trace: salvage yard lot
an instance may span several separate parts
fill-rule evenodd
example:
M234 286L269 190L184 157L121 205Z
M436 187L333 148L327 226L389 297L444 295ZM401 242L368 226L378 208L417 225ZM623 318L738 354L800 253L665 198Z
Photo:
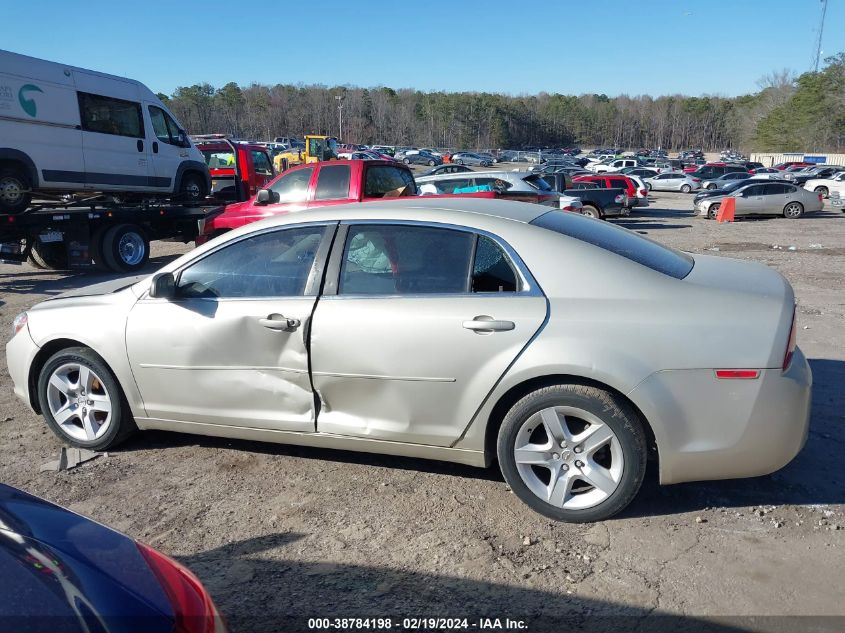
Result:
M691 216L692 196L664 193L651 196L651 206L617 222L663 243L695 253L755 260L773 267L789 278L798 298L798 341L814 371L812 422L807 445L793 463L774 475L754 479L659 487L652 467L641 494L619 518L591 526L556 523L537 515L510 493L499 473L439 462L153 432L143 433L111 453L68 472L41 473L38 466L54 458L61 445L42 421L13 396L5 363L0 371L0 480L76 510L150 544L188 564L207 587L235 630L281 630L275 614L302 629L307 617L393 615L527 617L566 614L642 615L654 612L688 615L845 615L840 584L845 557L845 214L833 209L798 220L750 220L724 225ZM102 275L64 274L0 265L0 319L7 331L15 314L48 296L108 278ZM178 244L154 243L149 271L190 247ZM724 328L744 315L723 314Z

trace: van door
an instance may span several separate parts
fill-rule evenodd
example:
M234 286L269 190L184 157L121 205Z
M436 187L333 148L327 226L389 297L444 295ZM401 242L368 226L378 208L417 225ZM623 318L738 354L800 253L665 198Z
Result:
M161 108L151 102L144 102L144 107L149 125L149 131L147 135L150 151L152 170L151 186L162 191L170 192L174 190L175 182L179 167L183 161L188 159L188 148L181 146L179 139L179 127L172 118Z
M149 145L146 140L144 121L140 102L132 100L112 97L78 90L78 99L82 130L82 143L85 166L85 189L100 191L145 191L150 189L150 179L153 175L149 157Z

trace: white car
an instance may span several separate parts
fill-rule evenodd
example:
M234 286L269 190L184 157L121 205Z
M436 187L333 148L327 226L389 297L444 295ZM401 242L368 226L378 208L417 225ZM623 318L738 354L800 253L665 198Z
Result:
M809 180L804 183L804 188L810 191L821 194L823 198L828 198L833 191L845 191L845 170L834 174L831 178L817 179L813 179Z
M463 193L475 191L496 191L510 194L527 193L544 195L547 203L556 206L561 194L553 190L549 184L542 178L542 174L525 171L486 171L444 174L419 177L415 179L420 195Z
M648 196L649 190L644 181L640 176L635 175L628 173L627 177L631 179L636 185L636 206L641 207L645 207L649 206L649 200Z
M616 172L628 167L636 167L640 164L636 159L630 158L621 158L612 161L606 164L604 163L599 163L594 166L593 170L595 173Z
M68 194L80 192L141 193L175 195L193 201L204 199L212 186L205 159L173 115L152 91L140 82L0 50L0 209L0 213L20 213L28 209L33 193Z

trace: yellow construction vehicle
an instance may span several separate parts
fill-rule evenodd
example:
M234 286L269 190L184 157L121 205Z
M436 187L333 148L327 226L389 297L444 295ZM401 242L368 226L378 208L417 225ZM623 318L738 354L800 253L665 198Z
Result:
M277 172L283 171L289 167L306 163L311 163L326 160L337 160L337 138L321 135L305 135L305 148L295 146L277 154L274 158L274 163Z

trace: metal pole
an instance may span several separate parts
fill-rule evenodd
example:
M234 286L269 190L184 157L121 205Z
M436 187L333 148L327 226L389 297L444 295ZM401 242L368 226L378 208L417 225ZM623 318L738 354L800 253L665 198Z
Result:
M339 140L343 141L342 128L342 119L343 95L336 95L335 98L338 102L339 122Z

